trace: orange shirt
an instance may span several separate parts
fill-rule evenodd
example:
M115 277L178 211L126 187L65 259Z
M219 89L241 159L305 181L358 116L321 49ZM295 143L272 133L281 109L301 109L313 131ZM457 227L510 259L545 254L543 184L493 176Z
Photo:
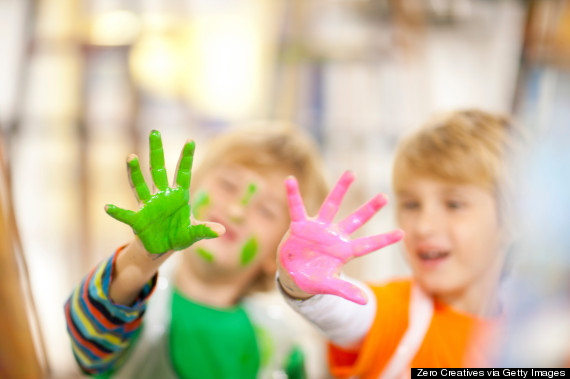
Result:
M361 347L356 351L344 350L331 344L329 348L329 361L331 372L335 377L344 378L354 376L377 379L394 352L408 327L408 314L411 286L411 280L397 280L382 286L371 286L377 300L377 310L374 322ZM491 320L484 320L459 312L440 302L435 302L433 316L421 346L411 363L411 367L431 368L440 367L488 367L490 363L487 357L489 337L495 332L499 319ZM470 338L477 335L476 339Z

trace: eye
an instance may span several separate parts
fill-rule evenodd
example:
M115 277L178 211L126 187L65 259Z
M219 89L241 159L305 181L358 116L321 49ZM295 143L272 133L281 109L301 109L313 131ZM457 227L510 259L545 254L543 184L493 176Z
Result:
M219 178L218 183L219 187L228 193L232 193L236 192L238 187L236 183L233 181L223 177Z
M420 204L418 201L412 200L407 200L409 201L404 201L400 202L399 207L404 210L415 210L420 208Z
M257 212L264 218L268 220L273 220L277 218L278 214L278 212L270 206L269 206L265 204L258 204L256 208Z
M446 203L446 207L449 209L455 210L460 209L465 207L465 203L457 200L448 200Z

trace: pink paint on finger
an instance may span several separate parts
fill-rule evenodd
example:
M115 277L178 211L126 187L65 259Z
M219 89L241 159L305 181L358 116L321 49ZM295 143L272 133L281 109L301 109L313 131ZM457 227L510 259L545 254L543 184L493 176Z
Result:
M354 173L347 171L343 173L343 174L335 186L325 200L320 209L317 216L317 220L327 223L331 222L338 211L340 204L346 193L349 187L355 178Z
M301 198L297 180L293 177L288 177L285 182L291 220L292 222L297 221L306 220L306 213L302 198Z
M404 236L404 232L399 229L392 232L373 236L360 238L352 241L353 253L355 257L365 255L402 240Z
M368 202L361 207L356 211L347 217L338 224L340 229L344 232L348 234L352 233L363 225L387 203L387 199L381 193L373 198Z

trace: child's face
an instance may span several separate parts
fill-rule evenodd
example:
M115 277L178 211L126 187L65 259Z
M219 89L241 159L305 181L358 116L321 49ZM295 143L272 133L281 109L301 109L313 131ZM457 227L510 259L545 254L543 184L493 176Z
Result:
M217 274L229 274L247 271L255 271L264 266L274 267L276 248L288 226L289 221L286 196L283 182L285 177L279 170L263 175L251 169L236 164L224 164L215 167L203 176L202 180L193 191L192 202L192 211L195 218L202 221L211 221L223 224L227 232L219 238L200 241L193 246L196 258Z
M401 187L396 189L398 222L405 233L405 241L407 256L415 277L428 293L438 296L462 296L482 289L499 276L503 262L502 237L498 221L498 211L496 201L491 192L479 186L466 184L456 184L423 177L411 176Z

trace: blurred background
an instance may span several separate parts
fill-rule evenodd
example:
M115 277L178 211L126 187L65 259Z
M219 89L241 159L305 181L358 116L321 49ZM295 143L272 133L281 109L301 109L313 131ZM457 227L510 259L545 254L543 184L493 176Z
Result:
M48 0L1 0L0 5L0 131L3 172L0 180L3 220L1 274L22 284L20 288L3 286L2 292L15 308L25 315L18 327L4 326L3 333L13 333L35 342L40 364L30 366L30 378L49 365L52 378L78 377L65 329L62 306L72 289L93 266L130 238L131 230L107 216L102 207L109 202L134 210L136 204L127 180L124 160L131 151L147 158L147 140L150 129L159 129L163 136L167 167L172 172L185 139L196 139L198 159L208 140L232 125L263 119L291 120L314 137L324 155L331 184L347 168L359 175L344 205L348 211L378 192L390 193L391 163L398 138L421 125L434 112L467 107L511 114L532 132L558 131L542 142L542 150L550 153L533 169L536 175L551 166L549 186L535 189L531 203L553 188L562 188L552 207L567 206L568 182L570 161L548 147L555 142L563 152L570 141L568 124L570 109L570 1L560 0ZM408 273L397 246L350 263L348 273L366 280L379 280ZM364 228L362 235L395 228L390 205ZM530 271L540 268L545 272L570 273L568 260L562 265L529 263ZM551 290L569 282L539 280ZM551 221L547 213L531 230ZM567 257L568 244L553 249ZM567 217L559 217L559 225L568 226ZM16 350L3 345L1 353ZM551 238L564 239L562 231ZM516 353L506 361L516 363Z

